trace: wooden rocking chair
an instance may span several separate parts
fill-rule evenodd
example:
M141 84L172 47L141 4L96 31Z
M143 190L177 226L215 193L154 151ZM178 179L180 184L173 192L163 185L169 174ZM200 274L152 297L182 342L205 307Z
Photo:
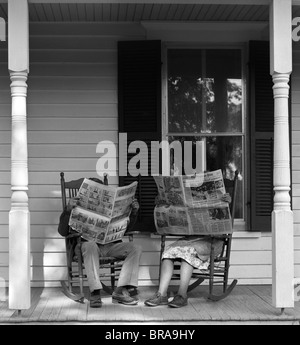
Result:
M67 267L67 283L63 280L61 281L62 291L66 296L75 301L80 303L84 303L84 294L83 290L84 284L84 280L86 280L86 276L84 273L84 264L81 252L81 237L79 233L71 232L68 236L65 237L65 243ZM102 257L99 259L100 271L100 277L110 277L110 286L103 283L103 279L101 282L104 291L111 295L114 290L122 266L123 260L117 259L113 257ZM84 178L65 182L64 172L60 172L60 177L62 204L63 211L67 205L67 201L71 198L75 197L84 179ZM79 293L74 293L74 287L79 285ZM108 186L108 180L105 174L103 183ZM130 241L134 240L132 234L128 234Z
M228 287L228 278L230 263L231 244L232 240L232 234L223 234L225 235L209 236L211 242L210 263L208 270L202 270L194 269L188 290L191 291L201 284L204 280L209 280L209 290L208 299L215 301L220 300L228 296L237 284L237 280L235 278ZM233 180L224 179L224 182L226 190L231 196L230 211L231 213L232 227L234 223L237 186L239 171L236 171ZM174 264L174 272L171 280L179 280L181 274L177 273L180 268L180 260ZM223 242L221 255L215 256L215 243L221 239ZM160 270L161 268L162 256L165 246L166 235L161 235L160 265ZM215 287L222 285L222 293L218 294L215 294Z

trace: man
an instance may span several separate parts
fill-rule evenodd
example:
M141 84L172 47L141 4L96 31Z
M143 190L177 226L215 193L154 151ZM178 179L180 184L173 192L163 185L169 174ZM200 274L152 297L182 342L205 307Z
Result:
M82 238L82 243L81 250L85 267L89 288L91 293L90 298L90 307L95 308L100 308L102 305L101 295L100 293L102 286L99 276L99 258L105 256L109 256L124 260L120 273L116 289L112 295L112 301L126 305L135 305L138 303L138 299L130 296L128 289L133 287L135 289L138 285L138 280L139 264L142 251L141 247L131 242L122 242L122 240L102 245L92 241L88 241ZM65 237L68 235L70 230L73 231L68 224L71 211L77 204L78 199L74 198L69 200L69 202L62 214L60 215L60 219L58 229L59 234ZM139 205L136 199L134 199L131 205L130 221L127 228L127 231L131 229L136 221ZM89 178L98 183L103 183L102 181L96 178Z

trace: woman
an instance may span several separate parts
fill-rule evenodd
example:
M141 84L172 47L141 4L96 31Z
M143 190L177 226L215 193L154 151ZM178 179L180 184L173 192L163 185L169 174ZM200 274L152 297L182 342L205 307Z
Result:
M190 280L194 269L207 269L209 266L209 260L211 247L211 243L209 238L205 236L186 236L174 242L174 243L167 247L162 256L161 273L158 291L151 297L144 302L146 306L153 306L166 305L177 308L186 306L188 302L187 292ZM168 299L167 292L173 273L175 260L181 260L180 277L180 283L178 291L174 298L169 303ZM216 256L220 254L222 249L223 241L221 240L215 242L215 252ZM222 195L221 200L230 203L231 201L231 195L227 193ZM155 203L160 204L161 202L157 199Z

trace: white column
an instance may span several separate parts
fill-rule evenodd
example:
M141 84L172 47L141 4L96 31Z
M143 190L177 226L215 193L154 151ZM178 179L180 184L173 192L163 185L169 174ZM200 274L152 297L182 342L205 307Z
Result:
M11 107L12 121L11 148L11 188L12 192L11 203L11 209L9 213L9 308L20 310L30 308L31 301L30 294L30 215L28 205L28 165L27 142L27 112L26 108L27 86L27 78L29 70L29 42L28 15L28 5L27 0L10 0L8 3L8 65L11 81L12 109Z
M274 208L272 214L272 295L273 305L278 308L282 308L294 307L293 291L294 267L293 222L293 212L291 211L290 188L290 165L289 132L289 85L290 75L292 71L292 34L291 30L292 12L292 5L291 0L272 0L270 7L270 71L273 79L274 111L274 192Z

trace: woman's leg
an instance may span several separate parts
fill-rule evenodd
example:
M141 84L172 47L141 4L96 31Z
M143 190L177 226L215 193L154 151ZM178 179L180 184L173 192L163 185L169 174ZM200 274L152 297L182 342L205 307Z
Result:
M151 307L162 305L167 305L168 303L168 299L167 292L168 288L173 272L174 265L172 260L170 259L163 259L161 263L161 271L159 285L158 291L152 296L149 298L145 300L144 304L148 306L153 306Z
M162 261L161 268L161 272L159 286L158 292L160 292L162 296L166 296L167 294L168 287L172 276L173 274L174 264L172 260L170 259L163 259Z
M194 267L190 265L190 264L183 260L181 261L180 278L180 283L178 293L178 295L185 297L187 296L187 292L189 284L194 268Z

